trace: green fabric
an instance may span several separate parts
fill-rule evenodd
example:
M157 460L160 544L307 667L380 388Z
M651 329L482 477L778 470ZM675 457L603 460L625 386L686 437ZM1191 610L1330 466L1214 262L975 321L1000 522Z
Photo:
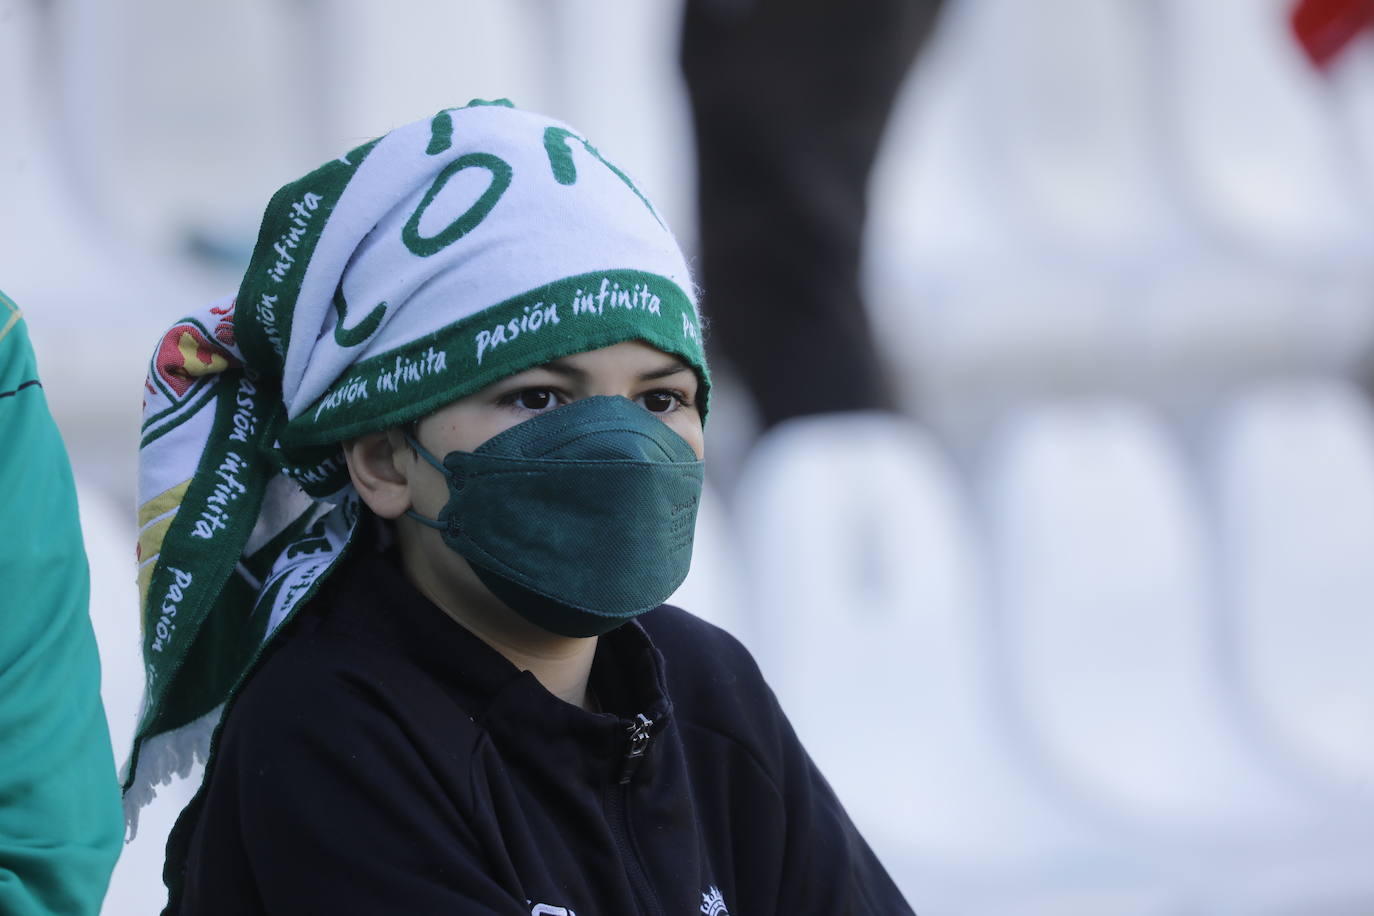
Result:
M124 828L113 756L100 694L99 658L88 614L89 582L72 476L60 435L48 411L25 327L12 302L0 294L0 425L6 446L0 450L0 530L6 532L0 567L5 598L0 599L0 914L97 914L119 849Z
M675 284L652 274L629 270L610 270L566 278L528 292L378 356L358 362L309 410L285 425L280 438L286 448L329 445L328 455L337 455L337 442L382 428L402 425L532 366L637 338L680 358L697 371L701 387L696 398L704 417L709 396L710 379L696 326L685 324L684 316L693 315L693 304ZM366 400L365 411L352 407L358 399ZM298 472L303 483L314 483L314 478Z
M543 628L567 636L581 637L602 634L663 603L683 582L690 567L695 520L703 482L703 465L687 442L644 408L622 397L590 397L532 418L499 433L472 452L452 451L440 462L412 438L412 446L446 475L451 497L436 521L407 513L440 530L446 544L469 561L489 588L511 607Z
M273 468L264 456L277 406L245 375L233 385L221 384L214 409L211 439L201 458L202 471L189 484L184 503L196 511L179 511L168 532L168 544L150 580L143 619L148 696L138 730L140 736L183 726L217 706L241 674L248 650L237 636L243 614L217 616L208 628L202 628L210 607L248 608L240 583L229 575L242 562L241 549L256 516ZM180 692L171 688L182 668L196 674ZM239 432L234 422L236 416L247 416L246 432Z

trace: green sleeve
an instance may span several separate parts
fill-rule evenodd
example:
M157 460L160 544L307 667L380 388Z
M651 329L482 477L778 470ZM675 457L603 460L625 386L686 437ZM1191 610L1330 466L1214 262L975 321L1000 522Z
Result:
M121 843L123 824L111 744L100 695L99 657L88 613L89 581L72 475L61 437L48 411L25 325L13 303L0 293L0 913L10 916L98 914Z

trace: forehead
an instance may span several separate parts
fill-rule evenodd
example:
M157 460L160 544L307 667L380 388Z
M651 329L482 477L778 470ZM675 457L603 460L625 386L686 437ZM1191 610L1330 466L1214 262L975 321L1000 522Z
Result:
M629 340L605 347L581 352L554 360L526 371L550 371L571 374L624 374L636 377L648 373L656 376L676 372L686 372L695 374L688 364L678 356L665 352L643 341Z

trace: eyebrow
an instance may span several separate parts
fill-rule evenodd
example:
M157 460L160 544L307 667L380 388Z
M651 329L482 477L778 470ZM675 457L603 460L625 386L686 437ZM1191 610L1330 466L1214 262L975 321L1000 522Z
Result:
M673 361L640 374L637 380L642 381L656 380L686 371L692 371L689 366L678 360ZM578 379L585 379L588 373L584 370L561 360L555 360L534 368L542 369L567 378Z
M657 369L648 371L640 375L640 381L654 380L666 377L682 372L692 372L691 368L685 364L679 361L675 361Z

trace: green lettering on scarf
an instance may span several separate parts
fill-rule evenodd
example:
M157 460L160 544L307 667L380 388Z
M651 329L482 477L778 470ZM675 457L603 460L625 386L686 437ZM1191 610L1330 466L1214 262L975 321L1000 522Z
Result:
M437 155L448 150L452 143L453 124L451 112L461 110L461 107L439 111L431 121L431 138L426 150L427 155ZM475 98L462 108L485 107L497 107L514 108L513 103L507 99L486 100Z
M489 214L511 183L513 173L509 164L497 156L486 153L470 153L457 158L440 172L402 230L402 241L411 252L422 257L431 256L462 238L471 231ZM421 236L419 226L425 212L450 179L459 172L469 168L483 168L491 174L491 180L486 190L467 210L434 236Z
M658 222L663 225L662 221L647 198L637 187L627 174L602 156L598 150L585 139L565 128L549 127L544 132L544 144L554 178L562 185L573 185L577 179L577 172L568 140L575 140L581 143L585 150L604 165L624 183L645 205Z
M341 278L332 300L337 313L337 321L334 328L334 338L339 345L346 348L357 346L367 340L379 327L385 315L388 305L387 301L382 301L370 311L367 315L355 328L349 329L344 327L348 306L343 290Z

